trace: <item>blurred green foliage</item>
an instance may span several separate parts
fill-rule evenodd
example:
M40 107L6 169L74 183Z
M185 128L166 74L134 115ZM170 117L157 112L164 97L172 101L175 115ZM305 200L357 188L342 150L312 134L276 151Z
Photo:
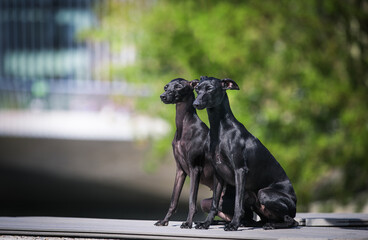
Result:
M266 1L249 0L219 1L194 0L172 1L168 0L150 1L109 1L101 18L101 28L91 30L86 36L99 41L108 41L117 50L125 45L135 45L138 55L136 64L124 67L112 66L112 72L133 82L150 84L154 94L151 99L135 100L140 109L164 118L174 125L175 107L161 104L159 97L164 85L173 78L182 77L190 80L205 75L221 78L232 78L241 87L240 91L228 92L233 113L245 126L267 146L289 175L297 192L300 210L306 210L309 203L314 200L337 199L344 202L352 199L358 192L368 191L368 2L361 0L324 0L294 1L290 0ZM170 151L173 132L166 138L154 144L160 153ZM200 117L207 122L206 111L200 111ZM150 167L157 163L158 159L149 161Z

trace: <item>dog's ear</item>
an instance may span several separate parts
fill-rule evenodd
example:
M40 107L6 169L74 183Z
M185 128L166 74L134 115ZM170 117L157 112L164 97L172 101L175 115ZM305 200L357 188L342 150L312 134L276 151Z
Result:
M189 81L189 84L193 89L198 85L199 81L198 79L193 79L195 80Z
M227 78L223 79L222 78L221 82L223 89L228 90L239 90L239 87L236 82L231 79Z

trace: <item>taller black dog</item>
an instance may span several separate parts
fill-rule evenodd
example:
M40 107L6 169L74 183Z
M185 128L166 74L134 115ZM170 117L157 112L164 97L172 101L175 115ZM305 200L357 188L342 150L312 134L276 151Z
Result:
M220 196L224 183L235 186L236 191L234 212L234 216L231 222L225 228L226 231L237 230L244 214L244 209L249 207L259 215L265 224L264 229L287 227L292 227L296 225L294 219L296 212L296 196L291 183L284 170L265 146L244 127L234 116L230 108L229 102L226 90L231 89L239 90L238 86L232 79L225 79L221 80L213 77L201 77L200 81L192 82L198 95L193 104L195 108L200 109L207 108L210 125L210 151L216 172L218 182L215 187L211 210L205 221L197 225L196 228L208 228L217 212Z
M162 101L167 104L176 104L176 132L172 142L173 152L176 162L176 174L173 192L169 209L164 219L155 223L156 226L166 226L171 216L176 210L180 195L186 176L189 175L190 179L190 188L189 211L187 220L181 226L181 228L191 228L194 215L196 211L196 205L199 182L211 188L213 185L213 180L214 170L211 163L208 159L208 135L209 129L199 118L193 105L194 97L193 88L190 82L182 78L178 78L173 80L164 87L165 92L160 96Z

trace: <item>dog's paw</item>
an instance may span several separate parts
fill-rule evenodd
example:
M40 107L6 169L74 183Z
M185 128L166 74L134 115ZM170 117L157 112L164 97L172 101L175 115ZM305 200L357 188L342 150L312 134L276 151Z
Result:
M164 220L160 220L158 221L153 225L158 226L168 226L168 221Z
M206 222L207 221L203 222L200 222L196 223L196 224L195 228L198 229L208 229L211 224L211 222Z
M183 222L181 226L180 227L180 228L185 229L191 229L192 227L192 223L187 222Z
M225 231L237 231L237 230L239 226L232 223L228 223L230 224L226 224L224 228Z
M240 227L263 227L263 223L260 221L256 222L258 221L250 220L242 220L240 224Z
M284 217L284 222L288 223L288 227L298 227L299 225L299 223L289 216L287 215L285 216Z
M263 225L263 229L266 230L271 230L275 229L275 228L274 224L270 223L265 223L267 224Z

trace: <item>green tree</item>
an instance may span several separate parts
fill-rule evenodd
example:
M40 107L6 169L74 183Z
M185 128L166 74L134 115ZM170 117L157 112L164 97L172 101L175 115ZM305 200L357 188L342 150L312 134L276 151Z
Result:
M285 169L295 186L299 203L299 210L304 210L312 200L335 199L348 202L357 193L368 190L368 33L368 1L359 0L293 1L289 0L269 1L223 1L189 0L177 1L161 0L157 1L110 1L105 15L100 16L104 27L91 31L90 37L99 36L100 40L109 41L112 45L120 47L129 42L137 47L138 57L135 65L121 68L113 65L113 73L124 76L128 81L149 83L154 93L152 99L136 100L140 108L167 119L170 123L174 124L174 108L169 109L160 102L158 96L165 84L173 78L182 77L190 80L205 75L221 78L233 78L241 88L238 92L229 92L230 102L235 116L268 147ZM155 143L158 149L169 151L172 134L168 138ZM206 111L200 111L201 118L207 122Z

